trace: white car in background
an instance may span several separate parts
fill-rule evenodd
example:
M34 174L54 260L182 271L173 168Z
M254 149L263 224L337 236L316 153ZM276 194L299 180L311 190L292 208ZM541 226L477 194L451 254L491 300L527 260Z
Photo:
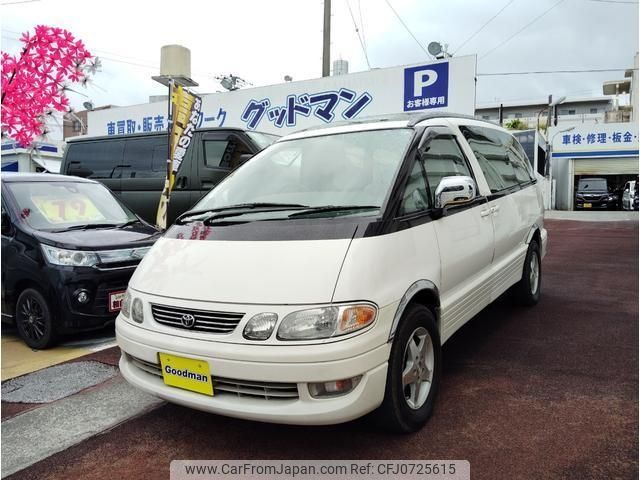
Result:
M625 184L622 197L622 210L638 210L638 186L636 181L630 181Z
M441 376L443 344L463 325L508 289L522 304L534 305L540 297L541 263L547 244L541 191L519 142L507 131L490 123L454 115L392 118L309 130L282 138L235 171L175 223L145 257L132 278L116 325L122 375L133 385L169 401L213 413L261 421L311 425L342 423L376 410L379 419L394 430L408 432L421 428L432 412Z

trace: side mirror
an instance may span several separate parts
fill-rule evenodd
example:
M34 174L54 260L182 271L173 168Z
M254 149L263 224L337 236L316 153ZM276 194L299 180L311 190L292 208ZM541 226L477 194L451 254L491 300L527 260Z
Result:
M475 181L471 177L465 176L452 176L442 178L435 191L435 208L444 208L448 206L465 204L475 199L477 192Z

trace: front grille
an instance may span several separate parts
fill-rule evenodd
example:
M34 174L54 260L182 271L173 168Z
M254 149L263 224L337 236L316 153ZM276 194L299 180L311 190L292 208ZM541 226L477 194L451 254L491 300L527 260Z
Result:
M275 399L298 399L298 393L297 384L293 383L283 383L239 380L213 377L214 393L225 392L237 395L239 397L245 396L254 397L260 397L268 400Z
M249 380L240 380L217 377L212 377L214 392L215 395L226 395L231 394L241 397L263 398L267 400L286 400L295 399L299 398L297 384L293 383L271 382L266 382ZM162 377L161 365L146 361L129 355L130 360L139 368L153 375Z
M244 315L244 313L209 311L178 307L151 304L153 319L161 324L176 328L197 331L215 333L229 333L234 330ZM190 322L184 323L182 318L188 315L192 315L195 320L192 325Z

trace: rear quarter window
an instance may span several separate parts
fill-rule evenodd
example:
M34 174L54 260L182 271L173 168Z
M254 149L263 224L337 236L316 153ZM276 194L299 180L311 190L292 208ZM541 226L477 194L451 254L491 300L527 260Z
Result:
M65 173L71 175L76 175L88 178L99 179L112 178L114 174L119 175L116 167L122 164L124 147L124 140L104 140L106 141L84 142L73 142L68 144L65 162Z

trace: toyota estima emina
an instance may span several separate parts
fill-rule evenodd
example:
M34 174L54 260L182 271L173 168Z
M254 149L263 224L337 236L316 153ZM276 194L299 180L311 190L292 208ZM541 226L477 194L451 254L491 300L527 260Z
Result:
M432 412L441 374L441 347L461 326L507 290L522 303L533 306L540 296L541 264L547 243L541 192L523 149L509 132L490 123L454 116L392 118L309 130L282 138L235 171L174 224L144 258L130 282L116 326L118 342L123 352L120 363L122 374L133 385L172 402L215 413L255 420L296 424L330 424L348 421L373 411L386 426L404 432L421 428Z

